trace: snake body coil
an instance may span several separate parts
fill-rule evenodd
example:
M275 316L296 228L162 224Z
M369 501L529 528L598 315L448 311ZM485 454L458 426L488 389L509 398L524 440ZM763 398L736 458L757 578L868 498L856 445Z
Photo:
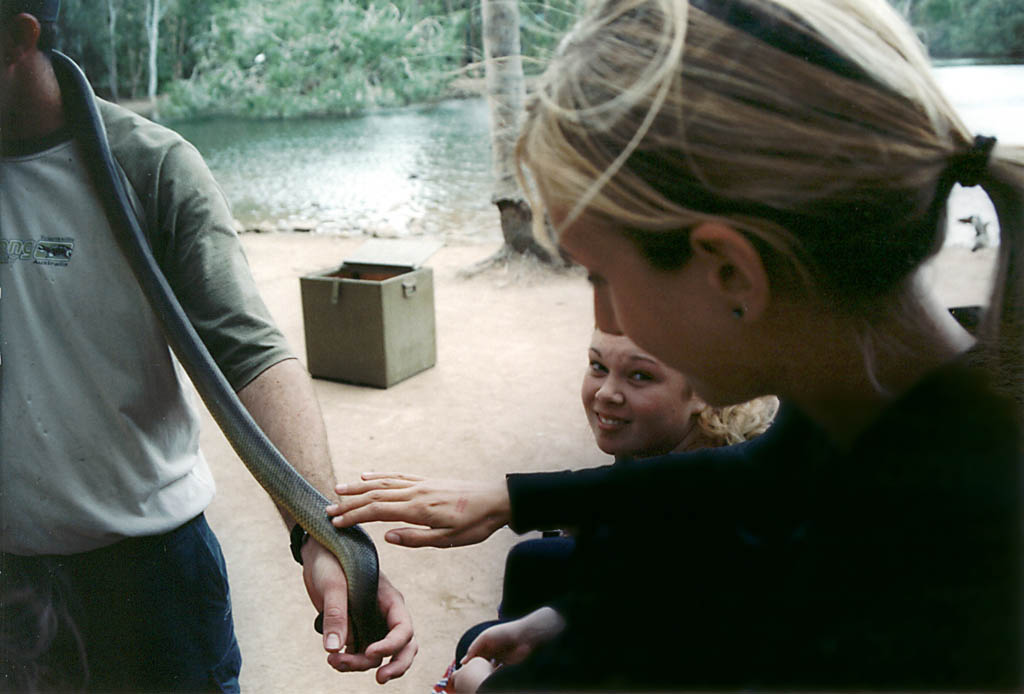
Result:
M63 98L73 117L68 119L89 164L106 213L119 243L147 299L161 322L167 340L226 437L251 473L277 504L283 508L315 539L337 556L345 572L348 585L349 622L357 652L386 635L387 626L377 606L378 558L374 543L358 525L341 531L331 524L324 510L329 501L296 471L269 440L245 409L194 329L155 260L144 233L134 213L108 144L103 126L85 76L72 60L55 50L51 60L59 78L75 88L64 91Z

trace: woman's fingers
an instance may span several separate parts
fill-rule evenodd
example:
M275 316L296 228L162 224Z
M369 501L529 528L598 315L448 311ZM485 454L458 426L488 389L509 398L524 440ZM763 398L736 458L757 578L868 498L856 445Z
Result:
M360 523L377 522L382 521L405 522L428 526L419 507L402 500L383 499L381 500L368 501L364 504L353 508L332 506L327 508L328 515L333 516L330 521L337 527L348 527Z
M388 543L413 548L424 547L447 548L469 544L474 542L461 541L451 534L451 530L447 528L431 529L404 527L387 531L384 538Z
M412 496L409 491L402 489L378 489L349 496L344 496L334 503L327 506L325 510L329 516L340 516L371 505L377 505L378 511L389 506L410 501Z
M336 493L343 496L363 494L374 490L408 488L420 480L406 478L401 476L387 475L378 477L368 478L359 481L337 484L335 488Z
M364 472L360 476L363 481L393 479L397 481L416 482L426 479L421 476L405 473Z

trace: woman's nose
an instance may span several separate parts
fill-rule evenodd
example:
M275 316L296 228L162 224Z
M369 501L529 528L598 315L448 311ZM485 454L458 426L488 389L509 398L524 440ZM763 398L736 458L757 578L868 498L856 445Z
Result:
M621 404L625 402L625 397L618 385L613 377L610 376L605 378L596 394L597 399L614 404Z

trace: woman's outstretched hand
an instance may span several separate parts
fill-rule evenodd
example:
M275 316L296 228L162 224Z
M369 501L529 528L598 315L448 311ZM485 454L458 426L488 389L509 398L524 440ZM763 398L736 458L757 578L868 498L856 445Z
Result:
M434 547L443 548L480 543L508 522L511 509L505 479L492 483L443 479L431 479L402 473L363 473L359 482L338 485L335 490L341 499L325 509L336 527L347 527L360 523L380 521L398 521L426 527L404 527L388 531L384 537L388 543L412 547Z

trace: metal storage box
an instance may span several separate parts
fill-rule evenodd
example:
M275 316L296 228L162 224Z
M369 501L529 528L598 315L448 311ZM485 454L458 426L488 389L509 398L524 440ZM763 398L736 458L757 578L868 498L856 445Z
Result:
M434 365L436 361L436 342L433 279L431 269L421 265L444 244L438 241L414 241L373 239L364 244L340 266L300 278L308 370L315 377L386 388Z

